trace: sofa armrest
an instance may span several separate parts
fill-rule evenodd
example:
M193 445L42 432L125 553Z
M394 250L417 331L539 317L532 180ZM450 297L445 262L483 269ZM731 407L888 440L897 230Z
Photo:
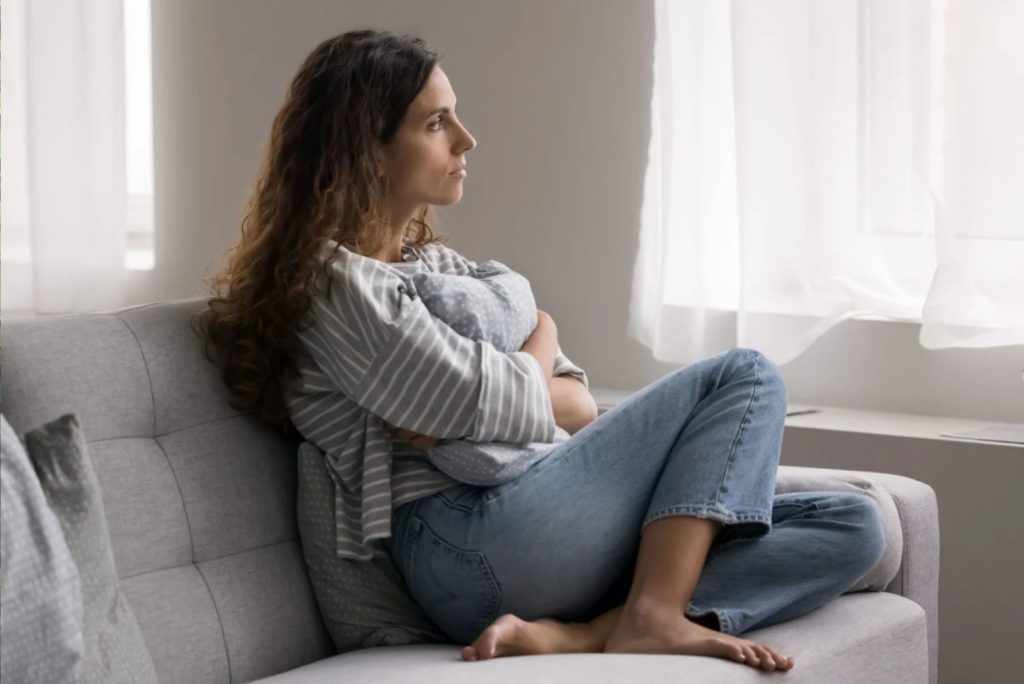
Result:
M879 589L904 596L921 606L926 613L931 669L934 674L937 659L938 637L938 592L940 544L937 499L933 488L925 483L905 476L886 473L779 465L775 492L858 489L876 499L886 527L888 551L879 564L873 576L878 579L874 586L854 587L853 591L864 588ZM899 546L898 552L890 561L889 556ZM898 526L893 524L893 507Z

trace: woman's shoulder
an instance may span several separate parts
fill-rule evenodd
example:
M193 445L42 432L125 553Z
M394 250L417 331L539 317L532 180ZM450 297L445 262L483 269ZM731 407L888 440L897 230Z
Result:
M461 254L456 250L443 243L432 243L422 246L412 245L412 248L423 261L434 271L458 275L466 275L477 266L475 262Z
M346 282L373 282L383 279L400 280L400 276L390 265L370 257L364 256L330 239L325 245L320 255L321 263L328 261L327 273L333 280L342 280Z
M321 305L325 300L331 304L327 307L333 313L350 313L353 308L362 319L371 316L388 320L396 319L401 313L401 296L407 285L407 275L387 264L372 258L363 256L335 243L325 246L322 256L328 262L326 270L318 268L311 281L309 291L316 304ZM339 296L335 293L340 289L344 296Z

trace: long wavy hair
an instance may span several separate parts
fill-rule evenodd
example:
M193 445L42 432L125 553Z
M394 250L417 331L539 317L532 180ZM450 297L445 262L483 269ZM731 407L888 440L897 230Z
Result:
M373 255L395 241L394 228L389 228L383 204L392 189L382 161L382 146L392 141L409 105L422 89L439 58L417 37L367 29L350 31L321 42L305 60L292 82L285 102L275 118L257 182L247 202L237 243L229 250L225 268L204 281L209 292L208 306L193 321L193 329L202 337L205 357L218 364L236 410L254 412L260 420L291 435L298 434L288 415L285 397L297 375L298 334L305 312L309 309L318 266L325 273L338 255L337 247L325 260L322 253L330 239L361 255ZM447 240L431 231L436 218L433 206L426 203L401 232L419 246Z

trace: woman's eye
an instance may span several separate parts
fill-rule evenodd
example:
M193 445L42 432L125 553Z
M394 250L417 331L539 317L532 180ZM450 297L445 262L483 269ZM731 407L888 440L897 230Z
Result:
M444 120L443 118L439 118L439 119L435 121L433 127L432 125L432 130L436 130L435 126L438 127L442 124Z

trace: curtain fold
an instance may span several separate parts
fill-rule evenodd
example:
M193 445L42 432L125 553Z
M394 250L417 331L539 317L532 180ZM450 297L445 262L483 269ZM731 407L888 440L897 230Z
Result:
M107 310L126 305L125 248L127 237L124 28L122 0L3 0L3 195L2 296L4 314L38 315Z
M1019 199L1024 173L1024 4L987 0L884 0L735 2L655 0L656 31L650 143L628 331L662 361L690 363L736 345L757 348L781 365L795 358L838 322L863 316L920 323L920 344L927 349L1024 344L1024 203Z

